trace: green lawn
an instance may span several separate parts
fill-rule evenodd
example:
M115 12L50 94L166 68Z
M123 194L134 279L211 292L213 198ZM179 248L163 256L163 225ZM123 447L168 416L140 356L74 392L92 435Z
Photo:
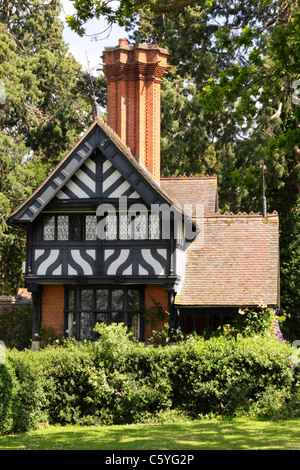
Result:
M243 419L192 421L168 424L147 424L100 426L53 426L19 435L0 436L0 450L103 450L107 451L126 450L242 450L300 450L300 420L293 420L276 422Z

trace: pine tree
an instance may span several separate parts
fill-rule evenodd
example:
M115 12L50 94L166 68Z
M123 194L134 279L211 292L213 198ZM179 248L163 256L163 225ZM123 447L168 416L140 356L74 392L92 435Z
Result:
M0 228L2 289L3 293L15 294L18 287L22 281L21 270L21 261L25 254L25 234L21 229L6 226L5 219L17 206L27 198L75 143L82 132L91 122L93 118L92 108L93 104L88 78L69 51L62 37L63 25L59 18L60 6L58 1L25 0L21 2L14 0L5 0L0 7L0 82L6 95L0 104Z

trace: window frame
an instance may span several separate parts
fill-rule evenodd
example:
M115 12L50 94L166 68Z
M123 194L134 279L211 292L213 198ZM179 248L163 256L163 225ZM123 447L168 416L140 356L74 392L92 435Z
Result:
M96 235L95 239L86 239L87 232L86 227L86 220L87 216L94 216L98 219L95 213L85 212L81 213L75 212L67 212L69 213L61 212L54 213L44 213L42 219L42 229L41 236L42 242L56 242L60 243L71 242L97 242L97 227L96 230ZM68 239L58 239L58 218L62 216L68 216ZM54 217L54 239L45 239L44 233L45 221L46 217ZM75 236L71 236L72 232L72 226L71 217L77 216L80 217L81 231L81 238L77 240Z
M111 214L108 212L98 218L97 222L101 221L110 215L116 215L116 238L104 238L100 241L109 242L133 242L131 241L139 242L143 242L146 240L152 242L162 241L162 221L159 215L158 226L159 236L156 238L150 238L150 216L154 214L152 214L151 210L143 211L137 211L137 217L147 212L146 225L146 237L135 237L135 227L133 224L131 227L131 234L129 238L121 238L121 217L126 215L128 219L131 219L130 223L134 222L135 216L130 213L130 206L127 212L119 211L117 210ZM127 228L128 226L128 220L127 222Z
M124 323L124 326L128 326L128 314L138 314L138 332L136 339L140 341L144 339L144 323L143 319L144 301L144 285L138 285L132 284L124 286L125 285L109 284L83 284L77 285L72 284L64 286L65 290L65 305L64 312L66 336L73 337L78 341L86 339L81 337L81 319L82 311L93 315L93 329L97 321L97 314L107 314L107 320L105 324L109 325L114 322L112 318L112 313L117 312L121 312L123 315L123 320L115 323ZM109 292L108 299L108 309L97 309L96 300L96 290L106 290ZM83 309L81 306L81 296L83 290L92 290L93 292L92 308L88 309ZM139 308L135 309L130 309L128 306L128 291L135 290L140 292ZM111 302L113 290L122 290L124 295L123 302L123 306L121 309L113 308ZM75 315L76 321L76 330L73 335L69 332L70 318L71 314ZM72 308L69 304L69 297L70 291L75 291L75 308ZM93 341L97 339L97 334L93 333L91 338L87 338Z
M42 221L41 238L41 242L56 242L60 243L73 242L95 242L99 239L97 233L97 229L98 223L109 215L112 215L108 213L102 216L97 216L95 212L57 212L55 213L43 213ZM132 231L130 237L126 238L121 238L121 216L126 216L131 219L131 224L136 217L127 212L123 213L116 210L116 211L113 215L116 215L116 238L104 238L99 240L106 242L119 242L123 243L135 241L136 242L143 242L147 241L154 242L158 242L162 240L162 222L161 217L158 216L158 237L156 238L150 236L150 230L151 224L150 219L153 214L150 210L147 212L147 216L145 224L146 230L146 237L135 237L134 226L131 226ZM58 239L58 218L62 216L68 216L68 238L64 239ZM96 216L96 237L93 239L87 239L87 232L86 228L87 224L86 218L89 216ZM79 216L81 220L81 239L76 239L75 237L71 237L72 229L71 216ZM45 218L54 217L54 239L46 239L44 231L45 225ZM137 214L137 216L142 215L142 214Z

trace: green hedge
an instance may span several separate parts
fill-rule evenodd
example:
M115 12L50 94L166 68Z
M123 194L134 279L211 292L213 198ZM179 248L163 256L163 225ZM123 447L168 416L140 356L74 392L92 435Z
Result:
M32 303L22 305L15 309L7 310L0 315L0 340L4 341L7 348L15 348L19 350L30 348L32 336Z
M222 337L205 340L199 337L191 337L179 343L163 346L146 346L131 340L121 325L99 326L100 340L93 344L78 344L70 340L59 346L49 346L38 352L7 350L5 363L0 365L0 433L26 431L48 421L52 424L79 423L83 424L102 423L108 424L127 423L142 421L170 408L183 410L192 417L220 415L233 416L247 413L274 418L300 417L300 369L295 348L271 338L261 336L237 339Z

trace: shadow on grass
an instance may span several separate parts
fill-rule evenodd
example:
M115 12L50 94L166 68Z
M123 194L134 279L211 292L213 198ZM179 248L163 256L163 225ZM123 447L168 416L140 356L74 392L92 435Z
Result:
M127 450L137 451L150 450L267 450L300 450L300 420L275 422L240 419L233 419L226 421L212 420L173 424L149 424L116 426L68 426L62 427L54 426L20 435L0 436L0 449L5 450L21 449L30 450L102 450L106 451Z

